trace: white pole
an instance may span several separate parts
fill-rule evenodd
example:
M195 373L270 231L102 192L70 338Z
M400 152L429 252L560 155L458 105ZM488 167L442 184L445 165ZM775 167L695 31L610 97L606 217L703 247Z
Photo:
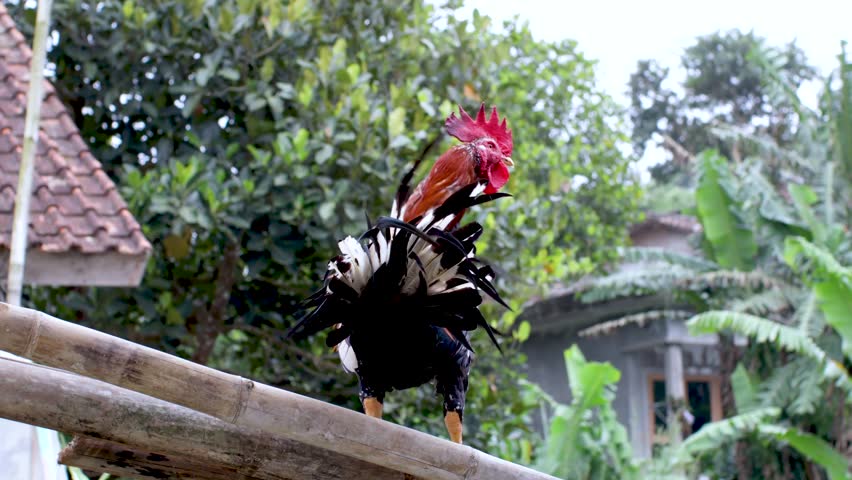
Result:
M52 4L52 0L40 0L38 4L33 43L29 87L27 95L27 107L25 120L23 145L15 203L7 285L7 295L6 302L20 306L26 255L29 219L30 202L32 194L33 174L39 134L39 125L40 113L43 97L44 68L46 55L46 42Z
M52 0L40 0L38 3L32 50L23 143L14 211L7 282L7 291L6 302L20 306L26 257L30 204L32 193L33 175L38 142L40 113L43 99L44 69L46 57L46 42L52 4ZM59 449L57 434L40 428L29 427L32 443L28 448L32 470L29 476L32 480L48 480L65 478L65 473L56 463Z

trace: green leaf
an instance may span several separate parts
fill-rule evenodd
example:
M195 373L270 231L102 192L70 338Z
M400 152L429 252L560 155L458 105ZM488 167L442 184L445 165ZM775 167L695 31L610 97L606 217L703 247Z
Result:
M852 478L849 472L849 464L843 454L834 449L829 443L817 436L791 428L771 425L758 425L756 430L764 439L785 442L805 457L825 468L831 480L844 480Z
M849 473L849 465L846 459L841 453L837 451L826 441L812 434L798 431L794 429L788 429L780 438L806 457L825 468L831 480L840 480L847 479L852 477Z
M569 383L574 400L573 404L579 403L583 409L604 404L608 401L604 395L605 387L617 383L620 378L620 372L609 363L587 362L579 348L575 345L564 352L565 363L569 378Z
M356 63L352 63L346 67L346 71L349 77L350 82L355 83L358 79L360 75L361 71L360 65Z
M71 480L90 480L89 478L79 467L67 466L67 469ZM100 476L103 477L103 475Z
M313 98L314 94L314 88L307 83L303 83L300 88L297 96L297 100L305 107L309 106Z
M329 222L334 214L335 210L335 204L330 202L326 202L321 204L318 210L319 215L321 219L325 222Z
M134 0L125 0L123 4L122 11L123 14L126 19L131 19L133 16L135 5Z
M315 156L315 160L318 164L322 165L330 159L333 154L334 150L332 146L327 144L322 146Z
M388 116L388 138L394 139L401 135L405 129L405 121L406 111L401 107L396 107Z
M839 333L842 339L844 354L852 360L852 269L844 267L837 261L831 253L801 237L788 237L785 242L784 258L787 264L802 275L804 282L812 287L819 306L825 317L825 321ZM802 263L805 259L813 268L804 270Z
M272 79L275 73L275 62L272 58L268 57L263 61L260 72L260 77L263 81L268 82Z
M813 232L814 238L818 243L822 243L825 238L825 227L818 219L812 207L819 199L815 192L809 187L805 185L794 184L790 184L788 188L799 216L803 219Z
M305 128L300 128L293 139L293 147L296 152L299 159L305 159L308 153L307 146L309 137L309 133Z
M219 17L218 19L219 27L223 32L230 33L234 30L234 15L230 8L225 7L219 9Z
M706 238L711 246L714 258L722 267L748 270L752 268L757 251L757 247L751 231L744 223L739 212L740 206L734 198L732 181L726 160L714 151L703 151L698 158L700 173L699 183L696 192L696 205Z
M525 342L529 338L531 331L531 324L527 321L522 321L518 327L516 334L516 338L521 342Z
M252 179L246 179L244 180L243 181L243 189L249 194L250 194L255 191L256 186L255 181Z
M185 118L189 118L193 113L196 107L200 101L203 94L199 92L189 96L186 101L182 110L182 114Z
M573 400L570 406L556 405L543 454L539 458L536 469L563 478L597 478L589 473L594 469L594 460L617 464L610 473L613 478L632 478L632 455L624 428L618 424L610 402L615 395L606 393L607 388L614 388L620 377L619 371L607 363L587 362L578 347L574 345L564 353ZM607 439L605 445L596 444L588 445L588 437ZM589 450L601 452L599 458L594 458ZM598 411L597 418L589 413L592 407ZM601 478L610 478L605 475Z
M732 181L727 163L724 158L714 151L708 150L701 153L698 158L701 173L695 195L695 201L701 223L704 228L704 235L712 247L715 259L723 268L734 268L740 270L749 270L753 265L757 247L750 229L743 224L742 215L738 213L740 206L734 198Z
M287 13L288 19L291 21L296 21L300 19L306 13L308 5L308 0L294 0L289 3Z
M731 376L731 380L737 411L741 413L746 413L755 409L758 404L756 395L756 391L748 374L742 364L736 366L736 368Z

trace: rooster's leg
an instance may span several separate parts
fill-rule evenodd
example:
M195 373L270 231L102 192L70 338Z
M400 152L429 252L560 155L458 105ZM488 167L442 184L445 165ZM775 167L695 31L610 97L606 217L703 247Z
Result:
M382 418L383 401L385 392L385 389L378 386L371 379L374 377L368 374L369 370L362 364L358 370L360 389L359 395L366 415L376 418Z
M462 442L462 432L463 428L461 411L446 411L444 420L451 441L461 444Z
M364 408L365 414L371 417L378 418L382 418L382 412L383 406L382 402L375 397L364 397L362 403Z
M445 371L438 375L437 382L437 390L444 398L444 402L443 406L445 423L450 438L453 442L462 443L462 434L463 426L462 422L466 391L468 386L468 381L469 365L467 368L456 365L448 366Z

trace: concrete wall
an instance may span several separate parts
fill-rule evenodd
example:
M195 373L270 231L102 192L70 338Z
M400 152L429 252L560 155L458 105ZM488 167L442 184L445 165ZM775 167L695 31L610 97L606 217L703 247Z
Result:
M645 326L629 325L605 335L588 338L578 337L573 331L560 334L534 335L522 346L528 358L529 379L538 384L558 401L569 404L571 397L564 360L563 351L576 343L588 360L612 363L622 374L613 405L619 420L627 428L636 454L643 457L650 456L651 450L650 436L652 429L650 413L651 403L648 380L651 375L664 376L664 349L667 342L684 343L684 374L689 375L707 375L717 372L718 360L715 349L715 337L689 337L682 322L667 322L659 321Z

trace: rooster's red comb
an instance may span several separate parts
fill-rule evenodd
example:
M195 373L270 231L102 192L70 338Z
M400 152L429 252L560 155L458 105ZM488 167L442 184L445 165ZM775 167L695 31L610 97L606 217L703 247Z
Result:
M459 118L453 112L446 120L445 125L447 133L463 142L470 142L485 137L489 137L496 141L502 153L506 156L511 156L513 148L512 132L507 127L507 123L505 118L500 122L497 107L493 107L489 117L486 121L485 105L483 102L475 120L459 105Z

